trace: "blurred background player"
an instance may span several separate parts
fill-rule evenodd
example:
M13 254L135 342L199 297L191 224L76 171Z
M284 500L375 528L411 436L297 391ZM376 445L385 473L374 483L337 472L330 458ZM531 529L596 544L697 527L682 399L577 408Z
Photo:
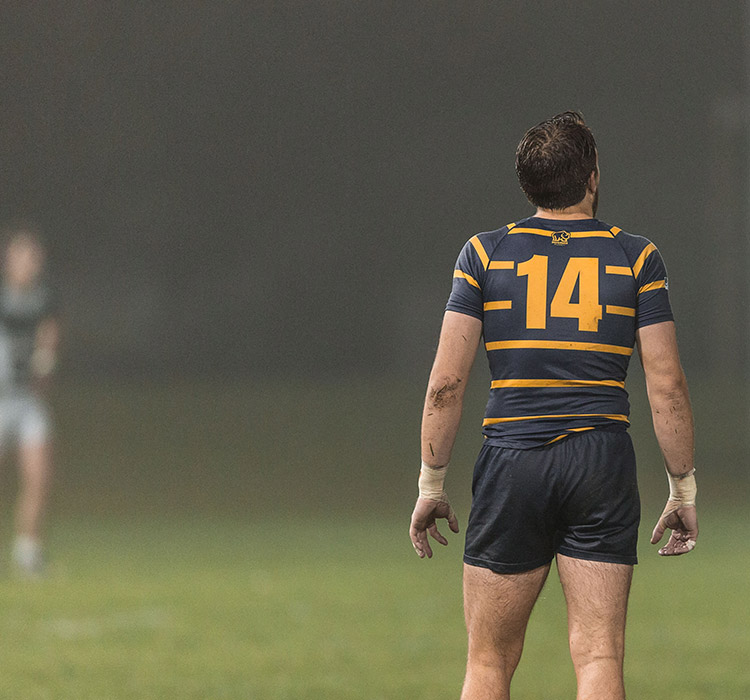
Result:
M5 237L2 264L2 284L0 288L0 448L4 452L10 446L16 447L19 472L19 488L15 518L15 540L12 552L13 563L17 572L26 576L39 576L45 571L41 535L43 517L46 509L51 475L51 423L45 395L56 364L59 328L54 297L44 278L45 251L38 231L30 224L7 228Z

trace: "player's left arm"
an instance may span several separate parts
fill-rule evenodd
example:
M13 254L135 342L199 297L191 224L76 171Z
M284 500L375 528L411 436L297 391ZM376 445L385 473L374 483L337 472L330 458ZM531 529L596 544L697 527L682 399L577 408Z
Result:
M670 486L670 494L663 512L652 534L651 544L656 544L661 540L666 530L671 530L669 542L658 551L663 556L680 555L692 550L698 538L698 524L695 502L697 488L694 473L694 435L693 418L687 383L680 363L674 322L670 321L646 326L638 330L636 336L639 353L644 370L656 437L663 454Z
M427 533L443 545L447 545L447 540L437 529L436 518L447 518L451 531L458 532L458 523L443 488L445 476L460 423L465 391L482 332L482 321L476 317L447 310L444 318L436 356L431 373L424 405L421 435L421 452L422 466L419 483L420 491L411 519L410 536L414 547L420 558L432 556L432 550L429 543Z
M52 315L43 319L39 324L36 331L34 347L31 362L31 369L35 382L43 384L49 381L56 367L60 335L60 325L58 319Z

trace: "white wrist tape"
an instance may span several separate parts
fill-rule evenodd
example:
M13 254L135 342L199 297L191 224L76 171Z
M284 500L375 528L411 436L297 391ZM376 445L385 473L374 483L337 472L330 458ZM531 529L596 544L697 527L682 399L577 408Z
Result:
M683 506L694 506L696 501L697 487L695 477L695 468L686 473L681 475L673 475L667 471L670 489L670 493L669 500L678 502Z
M436 467L427 466L422 460L418 485L419 487L419 497L448 503L447 495L444 490L444 483L447 470L447 465Z

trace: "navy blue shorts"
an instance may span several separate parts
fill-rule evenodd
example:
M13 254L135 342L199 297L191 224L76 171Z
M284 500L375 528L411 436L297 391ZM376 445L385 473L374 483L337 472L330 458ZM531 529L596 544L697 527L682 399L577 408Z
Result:
M637 542L640 508L634 452L629 434L624 431L593 430L574 435L547 446L524 450L484 445L476 462L472 486L473 500L466 536L464 560L467 564L488 568L499 573L514 573L532 570L550 562L556 553L580 559L633 565L637 563Z

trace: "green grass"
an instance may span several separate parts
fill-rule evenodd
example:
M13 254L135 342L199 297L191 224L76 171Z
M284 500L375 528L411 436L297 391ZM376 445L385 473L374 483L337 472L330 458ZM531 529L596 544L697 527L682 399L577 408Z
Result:
M460 592L460 537L427 562L413 556L403 525L373 517L361 518L224 520L183 516L177 519L83 520L58 523L51 542L56 564L48 580L32 584L8 578L0 583L0 637L4 648L0 697L46 699L197 698L319 699L456 698L462 680L465 645ZM706 517L707 532L699 548L683 560L663 560L642 545L642 564L637 568L629 619L627 676L631 697L690 700L749 697L750 617L746 603L746 573L739 558L749 533L738 513ZM558 582L552 576L532 617L524 655L514 685L515 699L574 698L574 680L567 655L564 611Z
M457 698L463 675L465 642L461 605L461 536L427 562L416 559L405 533L414 493L414 459L421 388L371 385L309 385L305 387L182 385L166 387L96 386L62 388L55 399L59 425L59 475L50 527L51 577L36 583L0 578L1 698L27 699L234 698L266 700L424 699ZM645 476L644 526L629 615L627 670L629 697L689 700L750 698L750 615L746 599L748 522L735 497L704 499L700 546L686 558L661 559L646 539L667 488L662 479ZM567 652L565 612L558 581L552 575L533 615L514 689L514 700L554 700L574 697L574 679ZM450 476L462 524L466 523L468 478L476 444L475 421L467 420ZM7 513L14 484L13 470L4 470L2 489ZM646 440L645 461L654 457Z

